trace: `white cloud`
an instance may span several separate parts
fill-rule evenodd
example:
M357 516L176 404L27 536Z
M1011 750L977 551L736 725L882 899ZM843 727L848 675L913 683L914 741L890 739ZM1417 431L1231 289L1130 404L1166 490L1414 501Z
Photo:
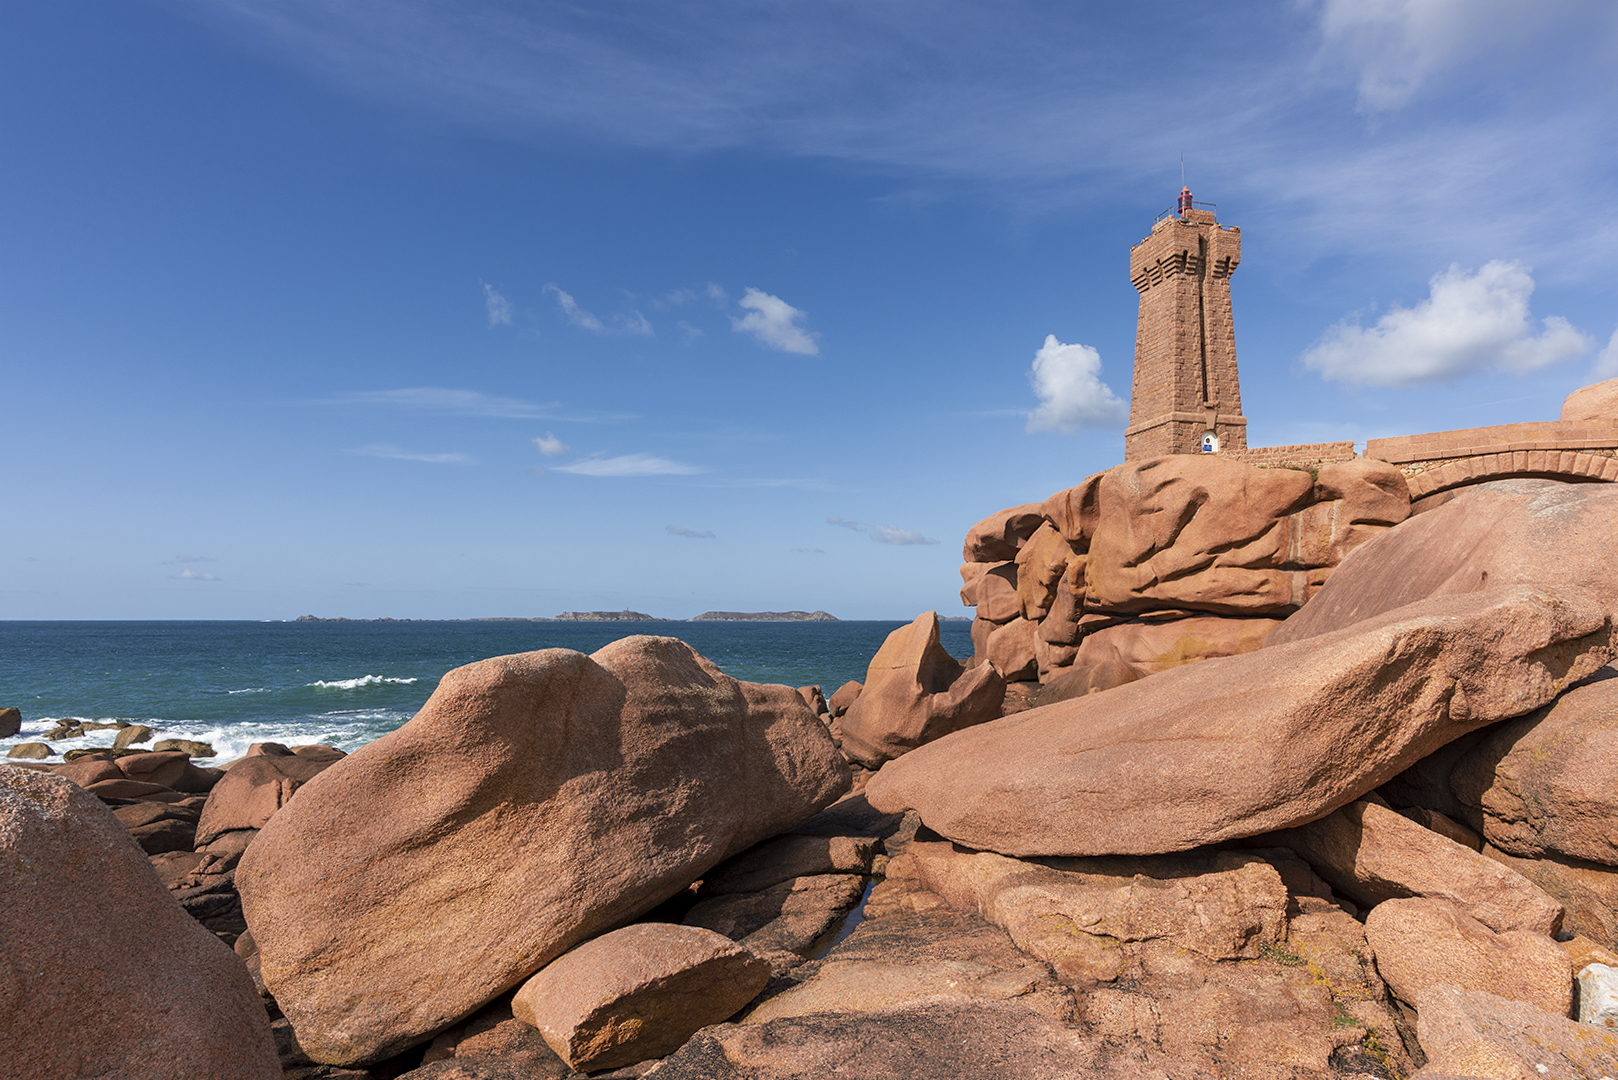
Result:
M483 287L485 295L486 307L489 326L502 325L510 325L512 317L512 307L509 301L491 285L485 283Z
M595 316L579 307L572 295L554 284L548 284L543 288L545 293L555 295L559 306L571 323L581 328L595 332L601 332L605 330L603 323Z
M1597 356L1591 374L1592 378L1598 381L1618 377L1618 329L1616 329L1606 345Z
M781 351L809 355L817 354L819 350L814 339L817 335L806 332L797 322L806 317L806 313L789 305L778 297L750 287L738 303L750 312L743 317L731 319L733 331L750 334L766 346Z
M416 453L388 444L371 444L350 451L363 456L438 464L468 465L475 464L475 459L469 455L457 452L445 453Z
M1028 415L1026 431L1052 430L1071 434L1082 427L1118 427L1128 423L1128 406L1100 380L1101 358L1096 348L1080 344L1063 344L1050 334L1037 352L1029 373L1029 379L1041 404Z
M1359 70L1358 93L1362 111L1388 111L1406 104L1432 75L1494 46L1531 46L1540 31L1549 29L1576 11L1581 4L1555 0L1405 0L1323 0L1319 23L1324 57L1338 59Z
M1521 263L1495 260L1472 272L1453 264L1430 280L1430 297L1411 308L1395 307L1368 329L1346 319L1334 325L1301 358L1305 366L1320 372L1324 378L1367 385L1393 386L1445 380L1492 369L1523 373L1586 354L1594 343L1558 315L1545 318L1537 334L1529 312L1529 300L1534 289L1533 279Z
M517 399L494 396L471 390L433 387L419 387L390 390L360 392L344 395L333 402L378 405L429 410L461 415L503 418L542 418L556 408L555 404L537 404Z
M667 532L673 535L699 539L716 539L716 534L711 531L699 531L671 524L666 526Z
M214 574L206 572L200 572L187 569L171 576L175 579L182 580L208 581L210 582L222 580Z
M683 339L685 344L690 344L697 338L703 336L704 332L699 328L683 320L677 322L678 328L682 331Z
M718 284L713 282L709 282L704 289L704 295L717 304L723 305L728 302L728 293Z
M557 457L569 453L571 448L548 431L544 437L537 437L532 440L536 447L542 455L549 457Z
M690 475L706 471L700 467L663 458L647 453L634 453L612 457L591 457L570 465L553 467L553 471L598 477L632 477L662 475Z
M201 556L195 556L177 555L173 561L180 564L192 564L217 562L217 560L209 557Z
M874 542L900 546L936 544L940 541L927 537L919 532L886 525L867 525L855 520L842 518L838 516L831 516L825 519L827 524L868 534Z
M869 530L872 541L886 544L906 546L911 545L930 545L939 544L938 540L926 537L922 533L890 526L874 526Z
M632 309L627 313L622 313L614 316L613 321L618 330L623 333L633 335L655 336L655 331L650 323L639 310Z

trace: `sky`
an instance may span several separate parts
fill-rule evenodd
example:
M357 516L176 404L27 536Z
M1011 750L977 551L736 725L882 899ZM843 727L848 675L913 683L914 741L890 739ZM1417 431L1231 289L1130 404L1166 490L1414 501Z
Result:
M679 619L707 610L825 610L848 620L959 614L959 544L972 523L1003 507L1040 500L1122 460L1137 307L1128 254L1186 181L1244 240L1231 294L1250 445L1357 439L1555 418L1567 392L1617 372L1618 7L1607 0L1266 0L1238 4L1031 2L507 2L399 0L11 0L0 16L0 619L471 618L627 608Z

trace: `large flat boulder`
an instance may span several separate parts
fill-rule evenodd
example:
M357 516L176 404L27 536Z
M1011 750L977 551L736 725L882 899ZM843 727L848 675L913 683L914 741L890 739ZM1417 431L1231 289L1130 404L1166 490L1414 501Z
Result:
M1153 674L1189 663L1216 657L1238 655L1259 650L1282 620L1260 617L1227 617L1202 615L1176 619L1144 621L1132 620L1102 628L1084 636L1080 642L1073 663L1077 668L1111 662L1124 664L1143 675Z
M1468 730L1532 711L1613 658L1612 626L1604 606L1583 590L1521 587L1432 598L1330 636L1180 667L1113 690L1037 708L955 733L886 765L865 789L871 805L887 812L914 808L929 827L960 845L1012 855L1161 854L1304 824L1356 799Z
M267 983L309 1057L334 1065L380 1060L465 1017L572 947L653 908L724 859L805 820L849 788L849 772L825 728L791 687L738 683L677 639L631 636L589 655L558 649L485 660L449 672L415 719L313 777L275 814L242 858L236 879Z
M1004 682L991 665L979 665L968 671L941 646L938 613L929 610L911 623L890 633L869 664L863 689L839 720L844 754L872 768L953 731L997 717L1004 695Z
M282 1075L265 1010L240 959L179 907L156 877L148 861L113 814L95 798L63 778L14 768L0 769L0 894L8 898L0 907L0 1014L6 1034L0 1041L0 1075L8 1077L96 1077L171 1080L206 1077L276 1080Z
M1513 479L1478 485L1440 507L1418 515L1359 546L1344 559L1318 594L1269 637L1272 647L1335 631L1425 598L1521 584L1568 585L1590 590L1610 611L1618 608L1618 574L1614 574L1608 551L1611 537L1618 532L1618 484L1569 484L1545 479Z

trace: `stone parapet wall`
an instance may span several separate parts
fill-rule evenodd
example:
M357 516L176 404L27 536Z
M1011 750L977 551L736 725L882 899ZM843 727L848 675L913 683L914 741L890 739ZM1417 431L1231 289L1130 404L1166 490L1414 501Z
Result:
M1464 458L1518 451L1585 451L1618 449L1618 421L1541 421L1377 439L1368 441L1365 456L1399 465L1418 462Z
M1339 441L1326 443L1286 445L1221 451L1219 457L1256 466L1314 469L1323 465L1354 460L1356 456L1353 441Z
M1441 459L1403 464L1399 469L1405 477L1413 500L1451 489L1508 477L1538 476L1576 482L1580 480L1609 482L1618 481L1618 449L1598 449L1589 451L1559 450L1515 450L1447 460Z

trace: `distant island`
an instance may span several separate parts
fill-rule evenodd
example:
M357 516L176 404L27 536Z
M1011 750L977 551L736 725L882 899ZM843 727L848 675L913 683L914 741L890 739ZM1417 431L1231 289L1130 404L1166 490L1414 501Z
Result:
M801 611L777 612L751 612L709 611L693 617L686 621L771 622L834 622L840 620L824 611L818 610L812 613Z
M836 622L841 620L825 611L751 612L707 611L688 620L668 619L626 609L618 612L592 611L579 612L567 611L553 617L488 617L446 620L386 618L356 619L345 617L321 617L310 614L300 615L293 621L301 623L400 622L670 622L687 621L762 622Z

